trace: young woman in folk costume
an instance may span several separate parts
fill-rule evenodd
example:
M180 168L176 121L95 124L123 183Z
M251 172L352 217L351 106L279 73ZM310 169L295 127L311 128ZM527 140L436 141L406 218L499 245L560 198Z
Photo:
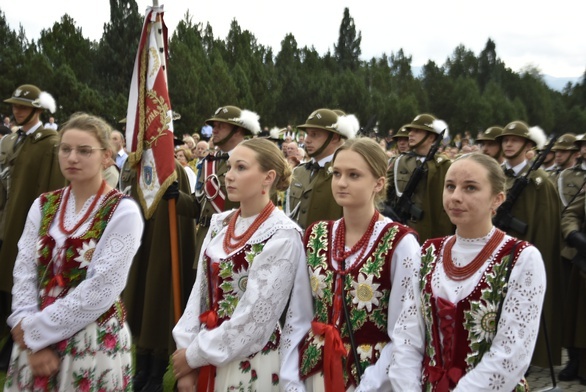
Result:
M392 335L395 345L391 354L390 379L394 390L409 391L505 391L527 391L528 387L523 377L530 363L538 334L542 306L546 288L546 277L542 257L538 250L528 243L509 236L492 225L492 218L496 210L505 199L505 177L502 169L492 157L478 153L470 153L462 156L453 162L446 175L443 193L443 205L452 222L457 228L456 235L428 240L422 247L420 277L414 281Z
M184 313L173 331L178 350L172 356L174 374L178 382L178 391L192 391L197 384L197 391L221 391L234 390L279 391L279 358L278 349L281 333L278 321L288 300L297 270L304 260L301 229L270 201L271 193L287 189L291 179L291 169L278 148L271 142L261 137L240 142L228 159L229 170L225 176L228 198L232 201L240 202L240 208L214 215L200 255L196 280Z
M381 215L376 208L386 193L387 156L376 142L368 138L347 140L334 154L332 168L332 189L335 200L343 209L343 217L335 221L319 221L309 226L305 233L306 259L307 268L297 274L283 335L281 379L285 391L322 391L333 392L350 390L381 391L390 389L387 371L389 357L387 354L391 347L390 334L401 309L406 287L419 267L419 245L415 234L412 230ZM347 327L348 316L351 324L351 337ZM362 377L358 378L356 357L360 363L358 370Z
M131 335L125 320L125 311L119 296L125 285L131 262L140 242L143 224L138 205L110 186L102 179L102 165L111 157L109 125L100 118L85 114L75 114L62 128L57 148L60 167L63 174L70 183L68 187L41 195L31 206L24 231L18 245L19 251L14 270L13 311L8 320L15 343L4 391L63 391L82 390L131 391Z

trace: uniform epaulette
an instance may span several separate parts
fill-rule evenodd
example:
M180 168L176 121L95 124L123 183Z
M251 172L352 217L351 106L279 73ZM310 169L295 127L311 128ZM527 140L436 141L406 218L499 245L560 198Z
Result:
M33 133L33 134L29 136L32 140L34 144L35 143L44 139L48 137L55 136L57 135L57 131L56 131L52 129L42 128Z
M440 164L445 161L450 161L450 159L447 155L443 153L440 153L435 155L434 159L437 164Z

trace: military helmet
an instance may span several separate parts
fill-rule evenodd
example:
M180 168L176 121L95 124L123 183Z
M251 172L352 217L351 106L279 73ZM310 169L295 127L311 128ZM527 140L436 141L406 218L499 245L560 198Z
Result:
M39 109L46 109L53 113L56 111L56 103L53 97L49 93L41 91L38 87L30 84L20 86L15 90L10 98L4 100L5 103L16 104Z
M580 134L576 136L576 139L574 143L580 148L581 144L586 142L586 134Z
M536 126L530 128L526 123L522 121L517 120L511 122L504 127L504 131L499 135L495 138L499 139L506 136L517 136L528 140L532 142L536 145L536 149L541 150L544 146L547 138L544 132L540 127Z
M253 135L258 135L261 131L258 114L248 110L244 110L234 106L222 106L216 110L213 116L205 121L206 124L213 126L213 122L222 122L241 127Z
M506 136L516 136L531 140L530 137L529 126L525 122L521 121L513 121L508 124L504 127L503 132L495 138L500 138Z
M304 124L296 126L297 128L302 129L314 128L321 129L335 133L339 133L335 127L336 127L338 120L338 114L332 110L324 108L313 111L309 116Z
M406 125L407 130L412 129L417 129L427 131L435 134L439 134L446 129L446 133L448 132L447 128L447 124L443 121L438 119L434 116L430 114L418 114L411 123Z
M322 129L340 135L345 138L350 139L354 138L360 127L358 120L354 115L338 115L334 110L323 108L311 113L304 124L296 126L299 129L304 130L310 128Z
M408 138L409 136L409 132L408 127L407 129L408 124L404 125L392 136L392 139L395 139L403 137Z
M579 149L576 143L576 136L570 133L566 133L559 137L554 144L551 151L576 151Z
M495 141L497 136L499 136L504 131L502 127L496 126L491 126L481 133L476 140L480 142L481 141Z

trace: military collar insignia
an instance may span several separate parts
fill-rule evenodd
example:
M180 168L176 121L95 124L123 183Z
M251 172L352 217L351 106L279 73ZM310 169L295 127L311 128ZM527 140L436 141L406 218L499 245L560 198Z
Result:
M538 185L540 185L542 182L542 178L540 177L536 177L535 179L535 183Z
M35 138L34 136L35 140L36 140L40 139L42 135L40 135L42 134L38 132L35 134Z

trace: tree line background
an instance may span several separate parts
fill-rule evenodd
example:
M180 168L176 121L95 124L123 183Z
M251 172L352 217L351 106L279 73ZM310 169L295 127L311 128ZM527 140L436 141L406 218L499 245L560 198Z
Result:
M414 76L411 64L412 59L403 50L366 61L360 60L361 34L347 7L341 19L338 42L334 46L334 51L321 55L312 47L298 47L294 35L288 34L283 38L279 52L258 44L253 32L241 29L235 19L225 40L214 37L211 25L194 24L188 11L169 38L168 84L173 110L182 116L174 125L177 135L198 131L218 106L231 104L257 112L261 117L261 126L268 127L302 124L313 110L323 107L337 108L356 115L363 126L377 122L379 131L385 133L411 121L418 113L431 113L447 122L452 134L469 130L474 132L519 119L541 127L549 134L586 133L586 71L577 84L568 83L562 92L549 89L538 68L528 67L519 73L514 72L498 57L495 44L489 37L483 50L477 55L462 45L458 46L442 65L428 60L418 77ZM55 118L62 123L74 112L82 111L102 116L115 126L126 114L129 85L144 17L134 0L110 0L111 20L105 23L101 39L95 42L85 38L73 19L66 14L49 29L44 29L37 41L28 39L22 25L18 32L10 29L0 7L0 98L7 99L18 85L29 83L34 84L55 96L58 106ZM10 113L5 104L0 113Z

